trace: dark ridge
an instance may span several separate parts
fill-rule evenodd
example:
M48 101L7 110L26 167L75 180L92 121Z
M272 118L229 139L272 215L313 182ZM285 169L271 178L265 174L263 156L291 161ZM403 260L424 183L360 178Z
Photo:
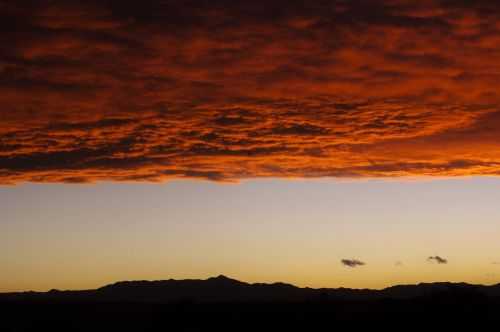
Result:
M410 285L398 285L379 290L339 288L302 288L284 283L248 283L222 276L202 280L191 280L121 281L93 290L70 291L53 289L48 292L25 292L0 294L0 331L22 332L27 331L118 331L122 332L163 331L335 331L356 327L368 328L367 330L395 328L399 330L409 327L425 330L437 330L438 326L446 331L467 326L472 331L483 331L487 326L500 324L500 284L489 286L445 282Z
M183 301L198 302L239 302L264 301L268 302L279 301L297 301L314 300L327 297L331 299L353 300L398 299L411 299L439 294L472 295L490 297L500 297L500 284L490 286L448 282L422 283L414 285L396 285L381 290L340 288L302 288L289 284L280 282L270 283L255 283L251 284L227 277L222 275L203 280L194 279L177 280L173 279L150 281L145 280L133 281L122 281L107 285L94 290L64 291L53 289L47 292L34 292L0 293L0 300L61 300L119 302L141 302L166 303Z

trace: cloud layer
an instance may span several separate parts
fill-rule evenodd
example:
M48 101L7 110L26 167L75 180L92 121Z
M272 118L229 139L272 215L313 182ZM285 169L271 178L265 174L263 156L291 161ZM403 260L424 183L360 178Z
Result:
M46 3L0 0L0 30L3 40L0 55L0 185L27 182L162 181L181 177L225 181L264 177L378 177L496 175L500 174L500 93L497 88L500 76L500 5L490 1L289 1L279 0L243 2L224 0L204 1L87 1L57 0Z

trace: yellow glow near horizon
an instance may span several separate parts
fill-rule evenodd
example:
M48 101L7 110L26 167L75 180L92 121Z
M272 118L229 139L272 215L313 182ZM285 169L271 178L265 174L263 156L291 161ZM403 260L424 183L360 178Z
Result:
M301 286L327 287L382 288L395 284L440 281L461 281L473 283L495 283L500 281L500 266L491 263L499 260L500 216L496 199L500 193L497 179L478 178L466 180L446 180L427 182L366 181L358 182L316 181L253 181L234 186L222 186L214 183L176 182L164 186L150 185L100 185L96 186L34 185L0 189L0 207L4 212L0 226L0 291L95 288L118 280L203 278L223 274L248 282L287 282ZM341 265L340 259L356 257L367 264L353 269ZM427 261L427 256L440 255L449 260L448 264L438 264ZM401 260L402 266L394 265Z

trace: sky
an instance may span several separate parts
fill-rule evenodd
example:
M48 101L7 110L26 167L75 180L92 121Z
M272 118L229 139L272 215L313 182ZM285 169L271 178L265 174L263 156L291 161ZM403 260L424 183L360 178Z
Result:
M201 277L223 272L245 280L290 281L301 285L371 287L438 279L494 282L499 221L495 206L500 168L500 47L500 4L494 1L402 0L235 1L231 0L107 0L0 1L0 192L1 270L0 290L94 287L114 279L186 277Z
M248 282L289 282L300 286L331 287L382 288L396 284L447 281L493 284L500 279L500 248L500 211L498 207L500 180L492 177L423 181L366 180L362 181L304 180L285 181L276 179L246 181L240 184L218 184L214 182L176 181L165 184L123 184L105 183L96 185L40 184L0 188L0 209L3 213L0 228L0 291L96 288L119 280L206 278L222 274ZM342 259L362 261L365 265L351 268L340 263ZM447 259L448 264L441 264L429 259L429 255Z

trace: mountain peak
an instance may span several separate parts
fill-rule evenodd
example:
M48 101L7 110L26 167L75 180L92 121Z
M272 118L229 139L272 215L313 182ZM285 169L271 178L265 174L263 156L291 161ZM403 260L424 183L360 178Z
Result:
M209 278L209 279L224 280L235 280L233 279L232 279L224 275L221 274L219 275L218 276Z
M221 274L215 277L211 277L205 280L210 281L211 281L219 283L227 283L236 284L240 284L244 283L238 280L234 279L233 279Z

